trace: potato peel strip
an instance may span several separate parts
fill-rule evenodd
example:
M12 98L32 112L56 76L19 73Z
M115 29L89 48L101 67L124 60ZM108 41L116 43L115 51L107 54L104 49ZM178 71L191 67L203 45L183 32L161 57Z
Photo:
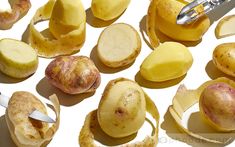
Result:
M56 0L49 0L48 3L38 9L30 23L29 27L30 31L29 37L29 41L32 47L35 48L38 53L39 56L47 58L50 58L62 55L69 55L78 52L82 46L85 40L85 34L86 22L84 22L76 29L64 35L62 35L58 38L57 39L53 38L49 38L44 36L36 29L34 25L38 23L38 22L45 21L50 19L54 4L55 4Z
M195 138L205 141L213 143L224 144L228 143L232 138L233 137L226 139L222 139L222 141L220 141L213 139L208 138L192 132L183 126L182 121L183 113L189 109L190 107L199 102L199 99L201 94L204 89L210 85L221 82L227 83L228 84L235 88L235 82L229 79L223 77L215 80L208 81L203 84L197 89L193 90L189 90L183 85L181 85L178 89L176 94L173 99L173 103L169 108L169 110L172 116L180 130Z
M79 143L81 147L95 147L99 146L94 143L95 138L94 133L92 130L97 129L97 128L99 125L97 119L97 110L94 110L87 115L83 126L80 133L79 138ZM123 147L145 146L152 147L157 146L158 140L158 135L159 117L159 113L157 108L153 101L151 100L149 96L145 93L146 107L147 112L149 112L156 122L156 125L153 132L152 136L148 136L142 141L140 141L133 143L121 145L119 145ZM116 140L119 140L117 139L113 138Z

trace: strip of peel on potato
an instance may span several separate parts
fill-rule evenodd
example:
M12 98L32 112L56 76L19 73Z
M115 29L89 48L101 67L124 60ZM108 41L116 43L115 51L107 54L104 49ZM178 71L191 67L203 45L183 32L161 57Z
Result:
M56 95L53 95L49 97L49 98L53 105L53 109L51 109L55 112L56 116L56 122L52 125L51 126L47 123L32 119L28 119L28 114L36 108L46 114L47 113L46 108L41 101L31 94L27 92L17 92L12 95L12 96L9 102L8 108L6 110L6 115L5 115L8 128L12 139L17 146L22 147L28 146L29 147L37 147L46 146L51 140L58 129L59 128L60 120L60 107L58 99Z
M198 139L201 140L212 143L223 144L227 144L233 140L233 135L229 132L220 132L214 129L215 133L214 134L210 134L210 132L206 133L206 135L201 134L197 132L193 132L188 128L184 126L182 121L184 113L194 105L198 103L200 98L200 96L205 88L213 84L220 83L225 83L235 88L235 82L229 79L223 77L214 80L208 81L203 84L198 88L194 90L189 90L183 85L181 85L178 89L176 94L173 99L172 105L169 108L170 113L175 121L179 129L183 132L188 134L188 135Z
M85 35L86 21L85 19L76 27L69 31L64 34L61 34L61 35L54 38L50 38L43 36L43 34L36 29L35 26L38 23L43 21L50 20L50 19L52 15L54 6L56 2L56 0L49 0L45 5L38 9L36 13L30 23L30 28L29 41L32 47L35 48L39 56L47 58L51 58L62 55L69 55L78 52L83 45L85 41ZM67 26L63 29L67 30Z
M151 135L146 136L142 141L138 141L131 143L127 143L134 139L130 137L133 135L131 135L126 137L116 138L110 136L105 133L100 125L98 115L98 110L95 110L91 112L87 115L79 136L79 143L81 147L92 146L97 147L95 146L100 146L95 143L95 141L104 140L105 140L106 143L110 145L122 145L120 146L125 147L144 146L153 147L157 146L158 140L158 134L159 118L159 114L158 110L156 106L149 96L145 93L144 92L144 96L146 104L146 111L151 114L151 115L155 121L155 126L153 126L153 129ZM120 80L121 82L126 81L130 81L126 79L118 79L114 82L120 82L117 80ZM110 84L114 84L116 83L112 83ZM145 121L147 118L146 116Z
M26 15L28 11L31 7L31 5L30 0L9 0L9 3L11 7L11 9L10 11L6 11L0 12L0 29L5 30L9 29L20 19Z

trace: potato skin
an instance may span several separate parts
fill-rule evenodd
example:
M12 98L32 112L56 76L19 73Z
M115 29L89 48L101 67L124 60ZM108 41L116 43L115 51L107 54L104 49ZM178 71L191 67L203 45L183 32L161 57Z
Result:
M231 76L235 77L235 43L226 43L219 45L214 49L213 54L213 62L218 69L227 74Z
M93 92L97 89L100 84L101 79L100 74L98 70L95 66L93 62L87 57L83 56L60 56L62 57L58 57L50 63L46 69L45 74L50 83L64 92L70 94L78 94L82 93Z

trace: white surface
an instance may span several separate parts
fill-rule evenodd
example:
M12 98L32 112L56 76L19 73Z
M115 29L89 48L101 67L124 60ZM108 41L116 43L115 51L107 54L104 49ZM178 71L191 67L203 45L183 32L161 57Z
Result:
M144 81L140 82L138 73L139 67L144 59L152 50L148 47L143 39L141 35L142 43L142 51L133 65L123 70L117 71L109 69L99 65L98 68L102 74L102 81L100 86L94 95L84 100L80 99L84 96L68 96L50 86L44 78L44 72L46 67L51 60L40 58L39 62L40 62L38 69L34 75L24 80L14 80L4 75L0 74L0 90L6 95L10 95L16 91L28 91L39 97L42 101L47 102L46 98L53 93L55 93L60 97L61 107L61 122L60 127L53 139L48 146L50 147L65 146L73 147L78 146L78 136L86 115L91 111L97 108L100 99L105 86L109 80L120 77L125 77L137 81L144 89L148 93L159 109L160 115L159 140L159 147L168 146L209 146L209 145L180 134L174 123L170 115L167 111L178 86L183 83L189 88L196 88L204 82L211 79L225 75L215 69L211 63L213 49L220 43L235 41L235 36L230 37L218 40L215 38L214 31L217 22L215 22L204 36L202 41L196 46L189 48L194 58L193 65L186 76L177 80L160 83L152 83ZM145 27L145 17L149 3L149 0L132 0L128 8L122 16L114 22L124 22L130 24L139 31L140 29ZM12 29L8 30L0 31L0 38L14 38L20 40L26 36L27 36L26 29L29 22L36 10L40 6L44 4L47 0L39 0L41 1L32 0L32 7L27 15L15 24ZM92 55L92 60L96 58L92 51L96 45L100 32L105 28L96 28L91 26L91 11L86 11L88 15L87 22L87 34L86 41L80 52L76 55L85 55L89 57ZM0 147L9 147L14 146L9 136L4 118L5 109L0 106ZM83 3L86 10L90 7L91 0L82 0ZM233 8L235 4L233 0L233 4L229 4L227 8L222 8L220 12L227 11L228 7ZM172 139L173 136L185 141L185 142ZM235 13L235 8L227 14L226 15ZM234 142L227 146L235 146L235 142ZM211 15L216 18L216 14ZM195 125L197 125L197 121L195 121Z

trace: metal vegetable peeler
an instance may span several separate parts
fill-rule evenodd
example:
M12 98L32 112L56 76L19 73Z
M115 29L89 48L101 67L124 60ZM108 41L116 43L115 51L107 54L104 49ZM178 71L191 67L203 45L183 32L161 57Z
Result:
M226 3L232 0L194 0L194 1L188 4L184 7L183 8L179 14L177 18L176 24L188 24L196 20L202 16L215 9L222 4ZM195 9L199 6L203 6L203 9L198 11L198 10Z

